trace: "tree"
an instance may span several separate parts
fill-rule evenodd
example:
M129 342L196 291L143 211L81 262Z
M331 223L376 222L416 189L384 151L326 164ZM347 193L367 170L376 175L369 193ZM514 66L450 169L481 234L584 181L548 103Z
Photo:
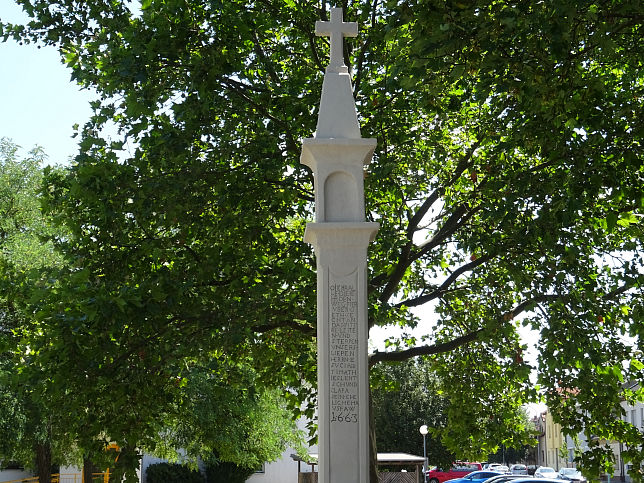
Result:
M180 385L185 384L183 396L170 418L162 418L166 425L153 452L173 460L189 457L194 461L199 457L216 468L218 464L227 462L253 472L265 463L277 460L288 446L303 454L302 438L291 417L284 398L279 390L266 388L256 382L257 375L248 361L238 361L231 367L230 361L213 359L207 366L196 367L181 381L174 381ZM181 455L176 453L180 447Z
M17 373L24 365L28 356L17 366L12 357L12 350L17 345L23 331L33 330L35 323L33 316L26 309L34 286L42 285L48 273L61 264L61 257L54 251L52 243L43 240L57 232L40 212L39 193L43 176L41 165L46 158L41 148L35 148L22 158L19 146L4 138L0 138L0 401L0 427L4 428L0 449L0 458L17 461L37 471L40 482L49 482L52 464L65 461L64 451L68 451L69 438L52 427L56 419L34 389L42 379L20 380Z
M515 442L509 446L506 446L506 442L497 450L495 454L488 457L488 461L506 464L517 463L527 463L531 448L537 446L536 436L538 433L535 426L534 421L531 420L525 408L522 408L520 413L523 420L523 428L531 434L531 439L520 442Z
M642 188L643 18L639 1L466 2L427 0L341 2L348 17L361 23L360 39L346 43L345 58L351 67L364 136L378 137L378 147L366 181L368 218L382 223L370 253L370 325L427 328L424 340L401 339L391 350L371 355L372 364L424 355L430 357L450 402L444 444L467 455L480 451L479 442L499 440L520 423L515 408L537 396L516 330L522 323L540 332L539 384L556 419L573 434L582 430L597 437L583 464L596 474L609 452L597 442L615 438L642 449L642 434L618 418L620 399L642 400L642 390L623 390L622 380L642 381ZM296 387L305 379L300 398L314 385L314 283L312 250L302 242L303 226L312 209L312 174L299 164L299 139L312 134L327 44L314 36L314 22L328 15L327 2L143 0L140 11L114 1L26 0L20 2L33 20L26 26L3 25L4 36L57 46L79 84L96 89L95 116L80 130L80 151L67 176L49 177L48 206L72 231L63 248L75 267L41 318L47 338L34 333L30 344L45 358L40 361L55 374L70 374L77 403L99 397L107 386L119 396L100 422L101 430L139 440L150 428L136 427L134 411L147 417L164 394L165 381L182 373L182 361L217 353L250 355L266 383ZM419 320L409 309L435 303L433 320ZM108 139L102 128L113 123L119 133ZM47 385L48 397L61 402L61 392ZM503 416L503 424L490 425L490 413ZM639 468L641 449L627 456ZM155 363L137 355L145 347Z
M445 386L436 376L435 370L423 357L390 365L378 365L372 372L372 401L378 449L385 452L407 452L413 454L423 454L423 443L418 431L421 425L426 424L430 430L427 439L426 451L429 464L446 468L458 458L442 444L454 432L449 428L448 418L450 402L445 396ZM502 405L490 407L486 430L479 432L481 439L478 443L478 452L469 456L473 459L484 461L504 461L503 454L508 455L505 461L519 461L523 459L528 444L534 442L534 426L523 407L518 410L517 415L521 422L516 422L508 428L499 428L495 431L494 427L503 424L508 419L508 409ZM497 434L496 438L490 441L484 435L491 433ZM492 457L486 451L497 452Z
M4 428L0 449L2 459L19 461L26 466L36 468L41 482L49 481L53 463L77 462L84 457L88 475L112 466L112 474L134 478L142 448L174 460L178 458L177 449L183 448L183 457L194 461L216 451L221 462L232 461L254 468L278 458L286 446L299 448L301 436L288 415L287 403L280 393L255 385L256 374L241 354L234 361L209 356L207 365L199 365L192 361L182 361L188 372L186 379L172 378L165 372L166 405L157 399L156 419L144 421L146 438L135 441L146 446L128 445L124 438L115 462L114 451L105 451L112 438L99 432L104 414L115 415L102 409L114 396L106 387L97 387L102 398L74 411L69 407L51 407L36 389L43 384L53 384L65 393L74 389L72 385L46 373L47 368L33 363L33 355L15 350L30 340L27 334L41 328L33 314L37 309L43 310L43 301L56 299L45 294L57 291L56 278L66 271L59 253L54 250L54 243L65 239L64 232L55 229L41 212L39 199L42 187L44 154L38 147L21 159L19 147L5 139L0 139L0 345L0 427ZM136 356L149 361L158 355L146 353L147 348L139 351ZM118 412L124 402L118 400L111 402ZM87 426L90 420L98 421L97 429ZM51 176L62 173L54 168L49 170Z
M426 437L426 445L428 464L433 465L447 466L455 460L454 454L448 451L441 443L440 430L445 429L448 400L441 396L441 386L427 361L420 359L402 362L397 364L376 366L372 372L373 386L371 397L372 401L374 423L378 450L382 452L403 452L419 455L423 455L423 439L418 430L424 423L432 430Z

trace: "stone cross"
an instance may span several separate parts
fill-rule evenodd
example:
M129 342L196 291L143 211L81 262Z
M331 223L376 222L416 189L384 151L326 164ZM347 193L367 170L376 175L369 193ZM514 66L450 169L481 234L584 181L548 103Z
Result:
M367 248L378 230L380 224L365 221L364 193L364 166L370 162L377 140L361 138L349 72L343 61L342 40L345 35L357 35L357 24L342 22L342 8L332 8L330 22L316 22L316 35L331 35L331 61L325 73L315 138L303 139L301 162L312 169L314 177L315 205L315 222L307 224L304 240L315 247L317 269L318 420L319 483L369 483L369 385L367 347L368 343L367 292Z
M343 39L345 36L350 37L356 37L358 33L358 24L355 22L343 22L343 9L335 7L331 9L330 21L317 21L315 25L315 34L318 36L330 36L330 61L327 69L331 69L336 70L346 66L344 64L343 47Z

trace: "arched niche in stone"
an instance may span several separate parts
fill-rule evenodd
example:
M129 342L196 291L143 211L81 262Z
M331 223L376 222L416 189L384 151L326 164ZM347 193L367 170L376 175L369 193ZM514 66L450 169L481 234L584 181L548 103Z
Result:
M337 171L332 173L326 178L324 186L324 205L325 221L330 222L362 221L362 215L359 211L361 204L357 198L358 188L355 179L349 174L343 171Z

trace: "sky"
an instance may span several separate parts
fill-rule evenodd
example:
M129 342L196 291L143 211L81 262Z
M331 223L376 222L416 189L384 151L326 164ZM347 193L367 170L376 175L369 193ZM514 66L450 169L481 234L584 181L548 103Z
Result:
M64 66L56 48L43 46L40 50L33 44L21 46L10 40L0 45L0 137L7 137L25 150L29 150L37 145L43 147L50 164L65 163L76 154L76 140L71 137L74 133L73 125L77 123L81 126L88 120L92 112L88 103L94 96L87 90L81 90L71 79L71 71ZM11 0L0 0L0 19L4 22L23 23L28 20L21 8Z

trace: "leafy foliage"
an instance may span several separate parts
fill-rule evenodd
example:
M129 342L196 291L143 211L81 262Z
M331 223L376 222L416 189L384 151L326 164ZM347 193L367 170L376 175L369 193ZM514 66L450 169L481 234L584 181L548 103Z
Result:
M164 428L155 446L149 447L156 454L175 459L187 456L195 460L199 456L208 462L208 455L216 455L216 463L232 462L248 468L259 468L263 463L277 460L286 447L301 449L301 436L294 424L281 392L275 389L265 389L257 380L257 375L250 367L239 362L232 367L218 360L212 360L207 367L196 367L185 376L185 381L178 382L179 386L186 384L174 411L160 418L164 424ZM181 455L177 454L178 447L182 450Z
M149 465L146 471L146 481L150 483L204 483L204 478L197 470L193 470L185 466L179 464L161 463Z
M69 450L69 437L55 425L59 418L49 412L46 402L41 400L37 387L43 381L42 374L35 373L33 378L21 379L21 373L30 362L29 354L17 355L15 360L13 350L24 333L38 328L34 315L28 309L30 299L36 286L48 286L46 277L62 263L62 258L54 250L53 244L45 240L60 232L50 224L40 211L39 193L43 177L41 165L46 158L41 148L35 148L24 155L20 147L5 138L0 138L0 426L3 435L0 442L0 459L19 462L26 467L36 469L39 474L51 474L52 461L62 463L73 456Z
M534 427L523 408L518 409L505 403L501 397L497 403L492 403L483 408L464 409L458 406L472 397L467 394L460 399L448 389L454 384L449 378L444 381L438 379L433 365L423 358L390 365L381 365L372 372L372 405L379 451L390 452L406 452L418 455L423 454L423 439L419 432L420 425L427 425L429 430L426 440L426 450L429 465L448 467L458 458L449 448L460 447L458 457L474 461L497 461L492 455L495 451L501 461L503 451L514 456L519 452L512 451L513 447L521 448L524 454L527 443L534 443ZM455 429L449 423L451 417L456 417L457 413L468 415L473 419ZM473 392L480 392L484 386L476 386L468 389ZM455 409L450 408L452 404L457 405Z
M366 183L368 218L382 223L370 253L370 326L421 328L427 336L392 338L389 351L372 354L372 364L428 355L450 401L444 443L455 451L473 453L482 441L505 441L521 424L515 408L538 396L517 330L522 324L540 332L539 384L556 419L570 432L586 431L599 441L617 439L634 448L643 448L642 434L619 419L620 400L642 401L643 389L624 389L624 380L642 381L642 218L644 207L642 38L644 21L639 0L522 2L496 1L379 0L343 2L347 17L361 22L360 39L347 42L345 56L352 69L363 134L379 140ZM61 245L71 267L38 315L42 329L24 340L56 381L68 376L67 386L44 384L47 398L77 410L96 400L101 414L91 432L117 434L134 444L157 431L151 416L159 406L170 407L181 392L169 384L209 357L250 357L264 385L296 387L301 401L315 386L313 268L312 250L302 242L303 222L312 215L312 174L299 164L299 139L312 134L327 44L313 35L314 21L327 16L327 2L145 0L138 11L115 1L21 0L32 21L28 26L2 25L3 35L57 46L79 84L96 89L95 115L80 131L79 155L68 173L48 175L47 207L72 233ZM584 465L598 471L603 451L599 447L587 454ZM432 305L435 317L419 320L410 308ZM626 454L636 468L642 460L642 449ZM103 133L108 125L117 131L111 138ZM488 422L491 411L503 421Z
M254 469L227 462L220 462L209 464L206 469L208 482L219 483L244 483L255 472Z
M394 364L377 366L372 372L372 407L378 451L383 452L403 452L416 455L423 455L423 438L418 429L423 425L427 425L430 431L426 438L427 464L447 467L456 459L453 453L449 452L441 442L440 433L447 425L447 408L450 402L442 394L441 386L428 362L421 358Z

